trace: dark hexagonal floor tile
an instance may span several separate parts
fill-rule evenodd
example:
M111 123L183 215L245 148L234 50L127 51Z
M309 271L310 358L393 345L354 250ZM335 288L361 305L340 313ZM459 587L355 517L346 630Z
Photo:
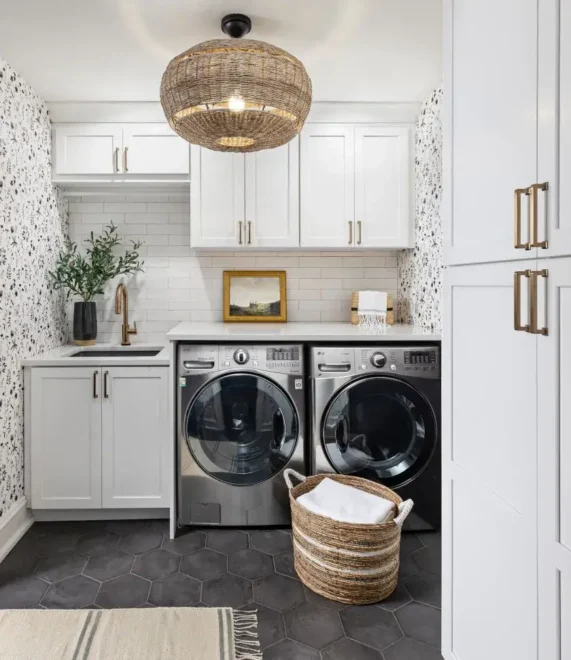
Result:
M384 600L378 603L378 606L389 611L394 611L412 601L412 598L406 587L399 581L396 588L390 596Z
M124 608L135 607L147 602L151 583L141 577L130 574L115 578L107 582L103 583L95 601L96 604L104 608Z
M439 544L435 544L421 549L415 552L410 555L415 563L421 571L432 574L437 576L441 576L441 549Z
M167 550L183 555L199 550L205 546L206 538L206 534L199 531L189 531L182 534L175 539L169 539L166 535L163 540L162 547Z
M281 554L292 550L292 540L290 534L281 530L258 530L250 532L250 540L252 548L259 550L268 554L275 555Z
M108 531L112 532L120 536L124 536L130 534L141 531L147 528L147 521L143 520L113 520L105 522L104 528Z
M12 578L0 584L0 609L15 609L33 607L38 605L49 585L37 577L32 575Z
M189 606L199 602L201 595L201 583L185 575L178 573L155 581L152 585L149 597L149 602L155 606L166 607L180 607Z
M419 538L415 533L411 532L403 532L401 535L401 542L400 549L401 555L407 555L422 548L423 545Z
M385 660L443 660L439 651L432 647L421 643L415 640L408 638L404 638L384 651Z
M28 548L20 543L0 562L0 585L4 584L18 577L23 577L32 574L39 560L37 555L34 553L33 548Z
M78 575L53 584L49 588L42 599L41 604L48 609L79 609L87 606L92 605L100 587L99 583L83 575Z
M305 604L286 612L284 615L287 637L294 640L317 649L323 649L344 636L344 632L339 619L337 612L331 609L311 604Z
M160 579L177 572L180 564L181 556L159 548L148 552L135 558L131 572L135 574L150 580Z
M424 547L441 546L441 533L437 531L427 531L425 532L417 532L417 535Z
M304 584L304 589L306 598L308 602L314 605L318 605L339 611L347 606L347 604L337 602L324 597L314 592L306 586Z
M102 530L86 534L80 537L76 545L76 551L90 557L105 554L117 548L120 538L118 535L109 531Z
M406 637L410 637L426 644L428 644L436 648L440 648L441 638L441 615L440 611L430 606L415 602L412 602L394 613Z
M47 582L57 582L81 573L87 563L88 558L72 551L68 551L52 555L39 561L35 571L36 575Z
M441 581L440 577L435 575L421 572L417 575L403 579L406 587L414 600L420 602L439 608L441 607Z
M297 574L295 570L294 561L294 557L292 552L287 552L273 557L276 572L280 573L289 577L298 578Z
M74 550L77 542L81 536L80 532L71 531L63 528L61 532L50 532L37 537L34 544L36 554L43 557L49 556L53 554Z
M252 603L240 609L245 612L250 611L257 611L258 626L257 630L259 635L260 647L261 651L285 638L285 627L283 617L281 613L263 606L255 603Z
M254 597L255 601L278 611L285 611L305 603L305 596L303 587L300 581L277 574L273 574L254 583Z
M373 605L364 606L350 606L340 612L341 620L347 636L368 646L381 650L399 640L402 634L393 614Z
M83 571L84 574L95 579L103 582L129 573L134 560L133 556L118 550L109 553L90 558L86 566Z
M401 555L400 557L399 576L399 580L413 575L417 575L420 571L418 566L413 559L411 555Z
M285 639L272 646L265 650L264 655L264 660L320 660L320 653L314 649L303 645L289 639Z
M163 534L165 534L169 532L170 525L170 521L167 519L158 519L154 520L150 520L146 521L145 528Z
M203 582L202 601L208 605L216 607L231 607L236 609L252 601L252 586L250 582L232 574L225 574L219 577Z
M214 578L226 573L227 569L227 559L226 555L205 548L184 556L183 555L180 567L180 572L202 581Z
M128 534L122 538L119 544L119 549L132 554L141 554L157 548L161 545L162 539L162 534L149 530L143 529Z
M247 548L228 556L228 570L233 573L240 576L251 580L255 580L274 573L274 565L271 556L261 552Z
M348 638L345 637L330 646L326 649L322 651L321 656L323 660L383 660L382 653Z
M248 535L243 532L235 530L213 530L208 532L206 543L207 547L224 554L228 555L248 547Z

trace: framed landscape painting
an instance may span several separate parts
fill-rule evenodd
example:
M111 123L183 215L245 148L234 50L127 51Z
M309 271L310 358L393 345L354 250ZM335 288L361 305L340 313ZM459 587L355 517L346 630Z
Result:
M286 305L286 271L270 271L260 270L258 271L223 271L223 321L228 322L286 322L287 318Z

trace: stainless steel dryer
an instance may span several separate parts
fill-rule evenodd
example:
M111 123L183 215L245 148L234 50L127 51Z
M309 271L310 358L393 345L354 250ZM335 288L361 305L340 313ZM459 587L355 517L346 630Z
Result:
M378 481L398 492L403 499L412 498L416 504L405 527L416 530L439 529L441 519L441 466L440 443L441 385L439 346L385 346L374 347L314 347L311 351L310 382L313 413L310 466L312 473L335 472L354 475Z
M286 465L305 473L304 440L305 393L304 388L303 350L301 345L181 345L178 350L178 470L178 524L241 526L285 525L290 522L288 493L281 474Z

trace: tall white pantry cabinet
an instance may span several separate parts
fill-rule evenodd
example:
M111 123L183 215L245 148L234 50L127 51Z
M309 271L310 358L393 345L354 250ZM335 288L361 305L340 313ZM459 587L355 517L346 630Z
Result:
M445 0L444 30L445 44L444 206L445 224L445 312L443 346L443 657L451 660L571 660L571 199L566 185L571 179L571 0Z

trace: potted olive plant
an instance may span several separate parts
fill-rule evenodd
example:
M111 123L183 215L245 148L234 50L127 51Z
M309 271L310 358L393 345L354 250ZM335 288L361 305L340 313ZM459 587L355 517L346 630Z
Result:
M142 245L142 241L131 241L132 245L122 256L116 254L116 248L123 244L117 233L117 227L110 223L100 236L95 237L93 231L84 242L88 245L84 253L79 251L76 243L69 240L59 254L54 270L49 273L50 286L55 290L65 289L68 299L72 294L83 299L74 303L73 332L74 342L79 345L94 345L97 334L97 325L95 296L104 293L104 286L108 281L121 274L131 274L142 270L143 263L139 259L139 250Z

